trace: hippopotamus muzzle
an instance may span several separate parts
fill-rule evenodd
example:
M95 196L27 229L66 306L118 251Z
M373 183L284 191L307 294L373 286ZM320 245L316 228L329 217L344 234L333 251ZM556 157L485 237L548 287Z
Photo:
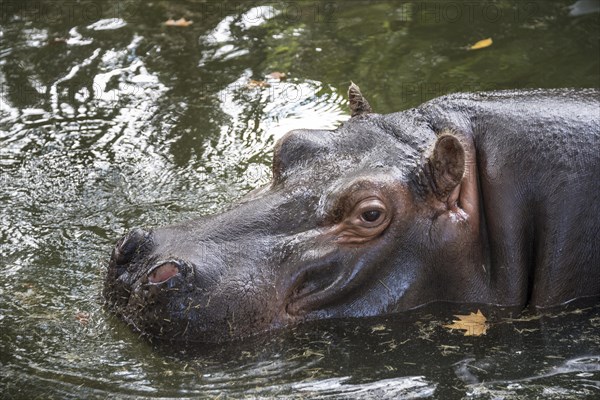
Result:
M297 130L287 133L275 145L271 183L248 194L224 212L196 220L148 230L134 229L117 242L110 258L104 291L108 307L139 332L162 339L207 342L223 342L314 319L373 316L404 311L437 301L512 306L550 307L583 297L600 298L600 249L590 237L598 237L600 178L600 93L596 90L515 91L453 95L435 99L415 109L386 115L375 114L355 84L349 90L351 118L335 130Z

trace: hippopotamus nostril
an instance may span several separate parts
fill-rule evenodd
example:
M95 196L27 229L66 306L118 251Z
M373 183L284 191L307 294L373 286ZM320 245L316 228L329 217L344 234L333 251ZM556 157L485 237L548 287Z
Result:
M180 267L178 263L171 261L160 264L151 269L148 273L148 282L152 284L156 284L165 282L180 273Z
M112 258L117 265L123 265L131 262L142 243L146 240L148 233L140 228L135 228L122 238L115 247Z

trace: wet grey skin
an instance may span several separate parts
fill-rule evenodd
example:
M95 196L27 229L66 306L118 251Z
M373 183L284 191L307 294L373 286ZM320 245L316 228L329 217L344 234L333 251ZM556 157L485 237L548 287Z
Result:
M223 342L314 319L373 316L399 312L437 301L515 306L549 307L583 297L600 298L600 114L600 91L591 89L507 91L443 96L414 109L385 115L375 114L355 84L348 90L352 117L335 130L293 130L275 145L272 182L249 193L225 212L174 225L146 230L135 229L117 242L110 260L104 291L108 307L138 331L156 338L205 342Z

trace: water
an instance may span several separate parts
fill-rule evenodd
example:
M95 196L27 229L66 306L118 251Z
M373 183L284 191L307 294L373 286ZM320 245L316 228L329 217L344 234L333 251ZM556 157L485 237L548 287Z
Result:
M100 294L108 254L115 240L132 227L162 225L215 211L270 179L271 146L290 128L332 128L349 116L344 93L351 79L359 84L377 112L395 112L448 92L533 87L600 87L600 27L597 1L459 2L341 1L257 2L207 1L114 1L0 1L0 272L0 397L12 399L58 398L382 398L594 398L600 396L600 308L596 305L579 305L552 311L537 319L512 321L501 310L483 309L493 325L485 337L465 337L443 328L459 310L438 306L400 316L315 323L216 348L180 348L166 343L148 343L103 309ZM490 36L495 44L482 50L468 52L465 48ZM194 22L187 27L166 27L164 21L183 17ZM272 72L285 72L286 80L266 77Z

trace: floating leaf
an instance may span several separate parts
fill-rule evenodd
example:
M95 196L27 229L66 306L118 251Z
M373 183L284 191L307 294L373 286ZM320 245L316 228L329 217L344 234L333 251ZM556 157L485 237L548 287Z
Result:
M164 24L167 26L183 27L187 27L193 23L194 22L190 20L186 20L185 18L181 18L177 20L172 19L168 19Z
M90 314L87 312L78 311L75 315L75 319L82 325L84 325L84 326L88 324L90 320Z
M246 87L250 89L255 88L265 88L270 86L270 84L264 81L257 80L253 80L251 79L246 85Z
M285 80L287 77L286 73L282 72L274 71L267 75L269 78L279 80Z
M476 43L470 47L469 46L469 50L476 50L485 48L490 46L494 43L493 42L492 38L486 38L488 39L481 40Z
M48 42L49 45L62 44L66 44L67 42L67 38L61 37L57 37L50 39Z
M464 330L464 336L476 336L485 335L487 331L486 317L478 309L477 313L472 313L472 312L468 315L455 315L459 320L454 320L452 324L444 325L442 326L446 328L453 329Z

